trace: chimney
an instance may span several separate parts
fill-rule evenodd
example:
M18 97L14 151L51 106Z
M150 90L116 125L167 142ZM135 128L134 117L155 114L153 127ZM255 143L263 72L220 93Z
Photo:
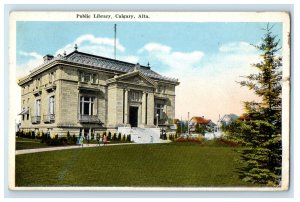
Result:
M138 71L140 68L140 64L138 62L134 67L134 71Z
M53 55L48 54L43 57L44 61L44 62L52 60L54 57Z

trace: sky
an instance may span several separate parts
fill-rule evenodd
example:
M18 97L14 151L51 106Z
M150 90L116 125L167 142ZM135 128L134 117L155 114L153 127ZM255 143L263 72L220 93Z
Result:
M179 79L180 84L176 87L175 116L180 119L187 119L188 111L191 116L203 116L216 122L220 116L231 113L240 115L244 112L243 101L250 101L259 99L245 87L241 87L237 82L243 80L241 77L257 71L250 65L260 61L259 52L250 44L259 44L265 32L266 23L245 22L241 23L211 22L206 23L200 22L129 22L117 22L117 59L129 62L145 65L149 62L151 69L165 76ZM70 54L74 49L74 44L78 45L78 51L114 58L114 22L43 22L17 21L16 51L17 79L29 73L29 70L33 69L42 63L42 57L47 54L58 55L65 51ZM272 31L277 35L278 39L282 40L282 23L271 23L275 26ZM21 100L18 106L21 110Z

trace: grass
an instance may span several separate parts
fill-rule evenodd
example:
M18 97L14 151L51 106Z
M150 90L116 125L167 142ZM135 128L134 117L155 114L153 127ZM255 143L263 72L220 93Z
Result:
M48 147L50 146L46 146L48 145L44 143L40 143L40 140L35 139L23 138L16 138L16 150L31 149L42 148Z
M240 180L236 171L237 165L235 161L238 156L233 147L224 146L214 142L209 142L202 145L191 143L152 144L142 145L125 145L76 149L17 155L16 158L16 186L154 186L158 187L163 186L186 186L190 187L197 186L213 186L217 187L224 186L254 186Z

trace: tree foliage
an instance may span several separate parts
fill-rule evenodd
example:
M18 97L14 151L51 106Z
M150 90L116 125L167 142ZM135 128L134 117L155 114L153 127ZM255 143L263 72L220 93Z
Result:
M247 87L254 92L257 96L261 98L260 102L253 101L244 103L247 116L251 119L247 121L241 121L239 120L234 123L235 125L230 132L230 137L241 144L245 146L245 148L241 153L241 166L240 175L243 180L252 182L277 186L280 184L281 178L282 154L281 131L281 89L282 71L281 73L282 60L281 56L278 56L278 51L280 50L279 43L280 42L272 32L272 27L268 25L265 30L265 34L262 39L262 42L258 45L252 45L261 53L260 57L261 61L252 65L252 66L258 70L257 73L246 76L244 81L239 82L241 86Z

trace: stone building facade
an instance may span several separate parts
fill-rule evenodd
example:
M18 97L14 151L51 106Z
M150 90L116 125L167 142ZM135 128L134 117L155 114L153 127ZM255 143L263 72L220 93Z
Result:
M142 128L157 127L167 127L172 124L175 114L175 87L180 84L177 79L165 77L155 72L149 66L143 66L103 57L80 52L76 48L73 52L67 55L66 54L55 57L48 55L44 56L44 63L31 71L29 75L19 80L18 84L22 89L21 98L21 102L22 109L20 115L22 116L20 129L26 131L30 130L41 131L48 133L52 136L56 135L63 136L69 131L71 135L75 134L77 136L80 134L88 135L97 133L101 131L115 131L119 127L137 127Z

